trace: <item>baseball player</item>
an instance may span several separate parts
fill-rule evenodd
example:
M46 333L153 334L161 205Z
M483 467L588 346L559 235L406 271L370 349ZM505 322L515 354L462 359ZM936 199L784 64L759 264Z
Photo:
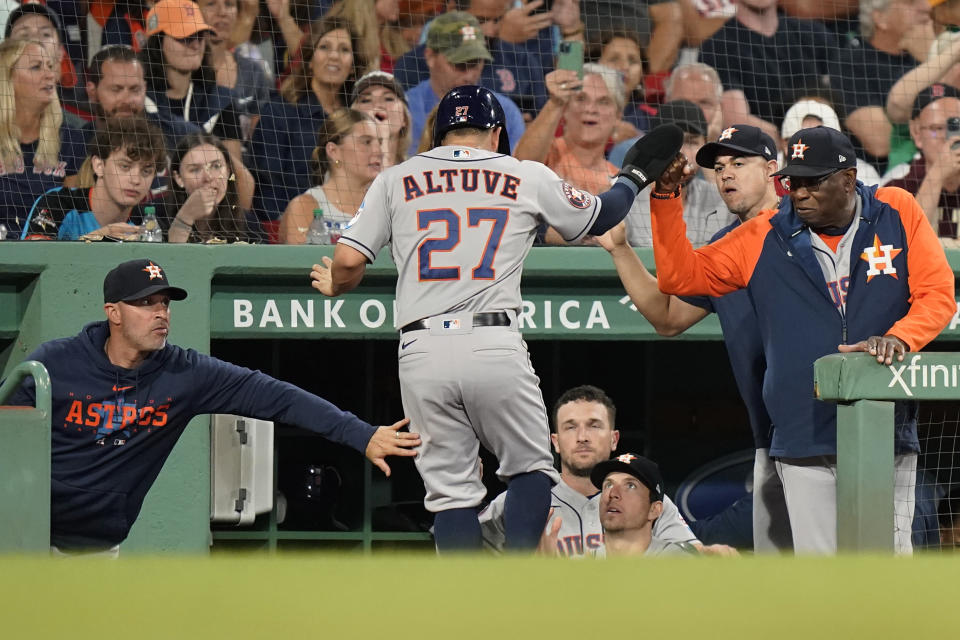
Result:
M590 475L592 483L601 488L599 503L600 518L605 534L605 545L594 554L599 557L641 555L647 556L696 554L697 550L691 544L666 541L653 536L653 525L663 514L663 481L657 465L650 460L637 454L627 453L602 462L595 466Z
M616 407L607 394L596 386L584 385L570 389L562 394L553 407L552 418L554 429L550 439L560 460L560 480L551 490L551 521L542 540L544 552L555 551L567 556L580 556L593 553L604 546L604 536L599 509L600 491L591 480L590 476L595 466L608 459L617 446L620 434L615 425ZM664 495L662 501L662 514L653 522L653 537L666 542L700 544L669 497ZM480 519L485 543L496 550L502 549L504 541L504 506L506 493L501 493L481 512Z
M857 181L856 158L850 140L834 129L818 127L798 131L788 142L789 164L774 175L790 178L780 185L790 193L776 210L766 210L713 243L694 251L685 237L679 195L682 174L690 169L680 155L659 178L651 195L657 280L662 291L673 294L718 296L746 288L755 312L767 362L762 395L774 427L770 450L783 486L796 553L833 553L837 550L836 469L836 405L814 399L813 364L818 357L837 352L868 352L887 367L935 338L955 314L954 276L936 236L915 198L902 189L868 187ZM895 433L895 547L899 553L910 553L918 443L915 403L897 403Z
M473 85L453 88L438 104L433 149L381 173L373 182L360 209L337 244L333 259L314 266L312 286L331 297L352 289L360 283L367 265L388 242L398 271L395 324L400 329L399 374L404 409L424 440L416 462L426 490L425 507L435 513L434 532L438 551L482 549L478 508L485 495L478 459L480 442L499 460L498 476L508 484L505 508L506 547L510 550L535 549L547 520L551 487L558 479L549 449L549 427L537 380L517 324L522 266L541 220L558 230L568 242L604 232L624 218L639 189L649 182L653 166L665 167L683 141L679 129L667 127L655 130L631 149L616 184L599 198L570 186L542 164L510 158L503 111L490 91Z
M736 291L721 297L680 298L661 293L656 280L628 244L625 231L621 224L597 240L609 251L622 281L635 307L661 335L673 336L683 332L713 311L718 314L735 379L747 409L756 448L753 476L753 528L754 550L759 553L791 550L792 543L783 488L769 455L772 425L762 397L763 378L766 368L762 342L755 314L746 291ZM697 164L712 173L724 202L737 219L712 237L712 243L763 211L777 208L779 200L770 174L777 170L777 148L772 138L757 127L736 123L722 132L717 141L702 146L696 154ZM664 512L669 509L665 499Z

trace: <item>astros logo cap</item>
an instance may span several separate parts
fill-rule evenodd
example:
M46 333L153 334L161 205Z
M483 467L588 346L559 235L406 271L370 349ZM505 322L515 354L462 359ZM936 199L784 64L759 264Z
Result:
M717 141L706 144L700 148L696 155L696 161L699 166L713 170L715 163L716 157L722 155L731 155L737 157L761 156L766 160L777 159L777 146L770 136L757 127L743 124L735 124L722 131Z
M622 472L634 476L650 489L653 496L653 501L662 500L664 495L662 478L657 464L645 457L631 453L626 453L597 464L590 474L591 482L597 487L602 487L604 480L609 473L616 472Z
M132 301L162 292L167 294L173 300L184 300L187 296L187 292L183 289L171 286L163 269L156 261L148 259L139 259L122 263L110 271L105 278L103 286L105 303L114 303L122 301Z
M829 127L819 126L797 131L790 139L786 148L787 165L772 176L788 176L821 177L840 169L856 168L856 156L850 140L842 133Z

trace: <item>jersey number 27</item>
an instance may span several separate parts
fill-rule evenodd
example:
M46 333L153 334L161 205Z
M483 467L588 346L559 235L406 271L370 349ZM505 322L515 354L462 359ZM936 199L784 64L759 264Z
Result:
M417 216L418 230L424 231L433 225L446 225L446 235L442 237L427 238L421 242L418 248L419 281L447 281L460 279L460 266L442 267L432 266L432 253L453 251L461 242L461 216L450 208L419 210ZM504 232L509 215L508 209L479 208L467 208L468 226L466 232L470 233L470 229L479 227L482 222L492 221L483 251L477 264L471 271L471 279L476 280L491 280L495 278L494 260Z

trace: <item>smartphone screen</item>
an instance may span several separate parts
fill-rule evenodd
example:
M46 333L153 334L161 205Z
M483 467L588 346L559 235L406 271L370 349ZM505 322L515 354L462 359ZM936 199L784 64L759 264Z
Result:
M584 57L583 42L577 41L562 41L559 46L559 52L557 62L557 68L562 69L576 71L579 79L583 79L583 67Z

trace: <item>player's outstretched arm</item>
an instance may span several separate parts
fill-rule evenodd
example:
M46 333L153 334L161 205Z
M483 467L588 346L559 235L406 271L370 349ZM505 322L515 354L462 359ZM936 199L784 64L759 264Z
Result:
M337 245L332 260L327 256L322 257L322 264L314 264L311 272L312 286L326 296L333 297L352 290L358 286L364 276L367 260L365 255L353 248L341 243Z
M391 425L378 427L368 444L365 451L365 456L389 478L391 471L385 460L387 456L413 457L418 453L412 449L422 444L419 434L399 431L409 423L409 419L405 418Z
M622 222L607 233L597 238L601 246L610 253L622 283L633 304L660 335L668 337L678 335L707 315L707 311L673 296L662 293L659 289L656 278L651 274L626 239L626 223Z

